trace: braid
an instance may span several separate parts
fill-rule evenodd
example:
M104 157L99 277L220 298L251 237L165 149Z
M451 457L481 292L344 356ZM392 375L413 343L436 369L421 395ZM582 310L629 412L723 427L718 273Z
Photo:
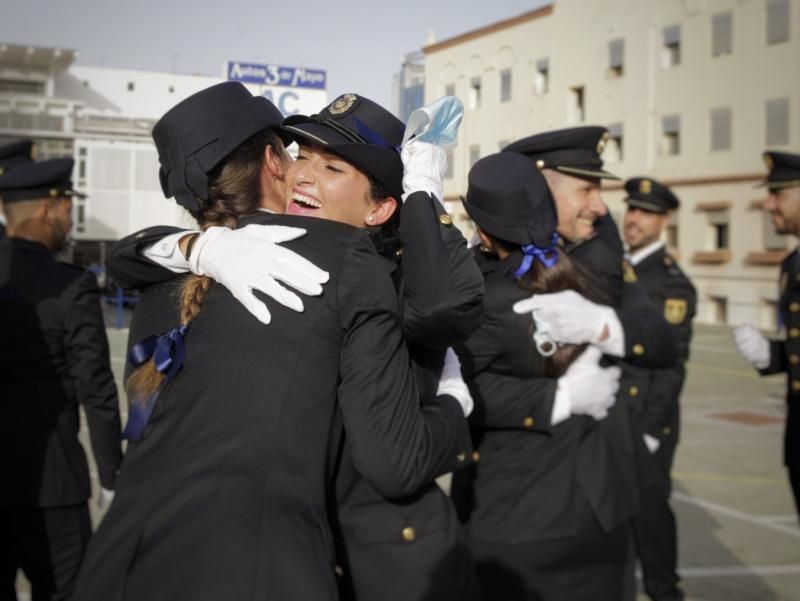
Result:
M255 212L260 206L262 193L261 186L261 175L265 158L265 149L268 144L281 157L285 151L279 137L271 130L263 130L239 145L209 176L208 199L197 199L201 209L191 213L203 230L213 226L219 226L236 229L239 216ZM198 316L215 280L205 276L191 276L186 278L181 288L179 310L181 324L188 325ZM159 388L166 376L158 371L152 358L133 371L125 385L130 403L146 403Z

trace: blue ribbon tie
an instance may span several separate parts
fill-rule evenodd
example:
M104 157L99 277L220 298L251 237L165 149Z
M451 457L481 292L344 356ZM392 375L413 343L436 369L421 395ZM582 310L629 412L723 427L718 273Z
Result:
M558 255L556 248L559 238L557 232L553 232L550 243L547 247L542 247L532 244L522 246L523 260L519 268L515 271L514 276L520 278L529 271L532 266L534 258L537 260L547 269L551 268L557 264L558 260Z

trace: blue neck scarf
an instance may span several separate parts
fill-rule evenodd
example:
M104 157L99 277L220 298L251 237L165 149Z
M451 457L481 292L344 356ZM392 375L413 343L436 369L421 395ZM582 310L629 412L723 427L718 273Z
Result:
M530 244L522 246L523 260L520 266L514 274L515 278L520 278L529 271L532 266L534 258L537 260L547 269L551 268L557 264L558 260L558 255L556 249L559 238L557 232L553 232L549 246L544 247L540 247L534 244Z

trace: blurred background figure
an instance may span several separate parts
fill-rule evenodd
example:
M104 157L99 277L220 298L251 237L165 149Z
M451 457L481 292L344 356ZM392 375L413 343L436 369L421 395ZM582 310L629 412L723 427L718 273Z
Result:
M31 140L22 140L8 143L0 144L0 176L2 176L16 166L27 163L31 161L31 153L33 144ZM6 218L2 202L0 200L0 240L6 237Z

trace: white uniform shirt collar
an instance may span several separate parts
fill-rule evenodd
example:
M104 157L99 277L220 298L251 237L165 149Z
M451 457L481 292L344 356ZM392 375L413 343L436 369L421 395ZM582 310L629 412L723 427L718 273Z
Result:
M632 253L629 253L629 260L632 265L635 266L642 262L645 259L665 246L664 242L659 240L648 245Z

